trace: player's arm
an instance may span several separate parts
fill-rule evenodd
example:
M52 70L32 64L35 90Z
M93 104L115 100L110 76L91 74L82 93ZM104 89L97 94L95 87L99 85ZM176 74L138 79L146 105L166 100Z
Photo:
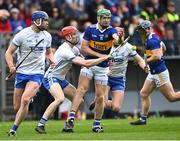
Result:
M160 41L162 42L160 43L163 53L166 51L166 44L165 46L164 42Z
M153 55L147 59L147 63L149 64L155 62L155 61L159 61L160 60L162 55L162 51L161 48L156 48L158 49L151 50Z
M142 69L147 73L149 72L149 68L146 68L146 66L145 62L142 57L138 54L137 53L134 57L135 60Z
M84 39L83 40L81 46L81 51L89 55L99 57L105 56L102 54L94 51L90 48L89 47L89 41Z
M14 44L10 44L5 54L5 58L10 71L10 73L13 73L11 74L15 73L16 69L16 68L13 61L13 54L16 50L17 48Z
M106 55L106 56L98 58L99 59L90 59L86 60L83 58L78 56L73 59L72 61L73 63L81 66L90 67L98 64L112 57L110 55Z
M47 48L46 51L46 57L48 60L51 67L54 68L55 66L55 62L54 55L51 48Z

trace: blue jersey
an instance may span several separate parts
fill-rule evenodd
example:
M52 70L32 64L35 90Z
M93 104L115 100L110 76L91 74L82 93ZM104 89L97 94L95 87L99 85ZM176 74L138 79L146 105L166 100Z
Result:
M84 39L88 41L89 41L89 46L92 50L102 54L109 54L112 46L113 44L113 39L112 35L116 33L117 33L116 29L110 26L106 29L105 29L102 31L98 29L98 24L94 24L94 25L89 26L85 31L83 38ZM108 61L105 61L99 64L98 65L98 66L103 67L108 67ZM97 57L89 55L86 55L86 59L93 59L97 58Z
M158 38L156 34L152 33L151 33L147 39L146 42L146 53L147 57L149 57L153 55L153 54L152 50L156 49L161 48L161 42L159 38ZM161 57L162 58L158 61L156 61L154 62L149 64L151 74L158 74L166 70L167 68L165 64L165 62L163 58Z

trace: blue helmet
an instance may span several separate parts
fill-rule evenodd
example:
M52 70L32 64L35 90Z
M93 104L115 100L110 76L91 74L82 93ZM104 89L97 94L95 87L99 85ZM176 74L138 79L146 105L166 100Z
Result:
M32 15L31 20L34 21L38 19L46 20L50 18L49 17L47 13L43 11L36 11L32 13Z

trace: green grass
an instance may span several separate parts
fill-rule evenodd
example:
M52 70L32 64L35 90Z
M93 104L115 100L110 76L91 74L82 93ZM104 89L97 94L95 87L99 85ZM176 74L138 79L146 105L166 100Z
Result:
M0 140L12 140L16 139L23 140L176 140L180 139L180 118L152 118L148 119L148 125L144 126L132 126L128 123L132 120L122 119L103 120L102 122L103 128L104 126L105 132L103 133L93 133L91 132L92 120L78 121L76 121L74 130L76 131L73 133L61 133L62 128L64 123L64 121L54 121L50 120L47 125L46 128L48 134L44 135L39 134L34 131L35 126L37 125L38 121L27 121L23 122L21 126L18 130L16 137L8 137L6 133L12 125L12 122L1 122L0 125Z

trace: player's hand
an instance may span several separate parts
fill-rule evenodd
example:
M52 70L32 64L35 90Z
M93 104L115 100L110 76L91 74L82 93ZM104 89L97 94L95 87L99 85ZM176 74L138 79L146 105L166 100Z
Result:
M49 59L49 64L51 69L54 69L56 65L54 60Z
M53 69L55 68L56 64L54 62L50 62L50 68Z
M110 55L105 55L103 56L104 60L111 60L112 58L112 56Z
M16 67L15 66L11 66L10 68L9 66L9 71L11 74L15 74L16 72Z
M145 73L149 73L150 69L148 66L145 66L144 69Z

